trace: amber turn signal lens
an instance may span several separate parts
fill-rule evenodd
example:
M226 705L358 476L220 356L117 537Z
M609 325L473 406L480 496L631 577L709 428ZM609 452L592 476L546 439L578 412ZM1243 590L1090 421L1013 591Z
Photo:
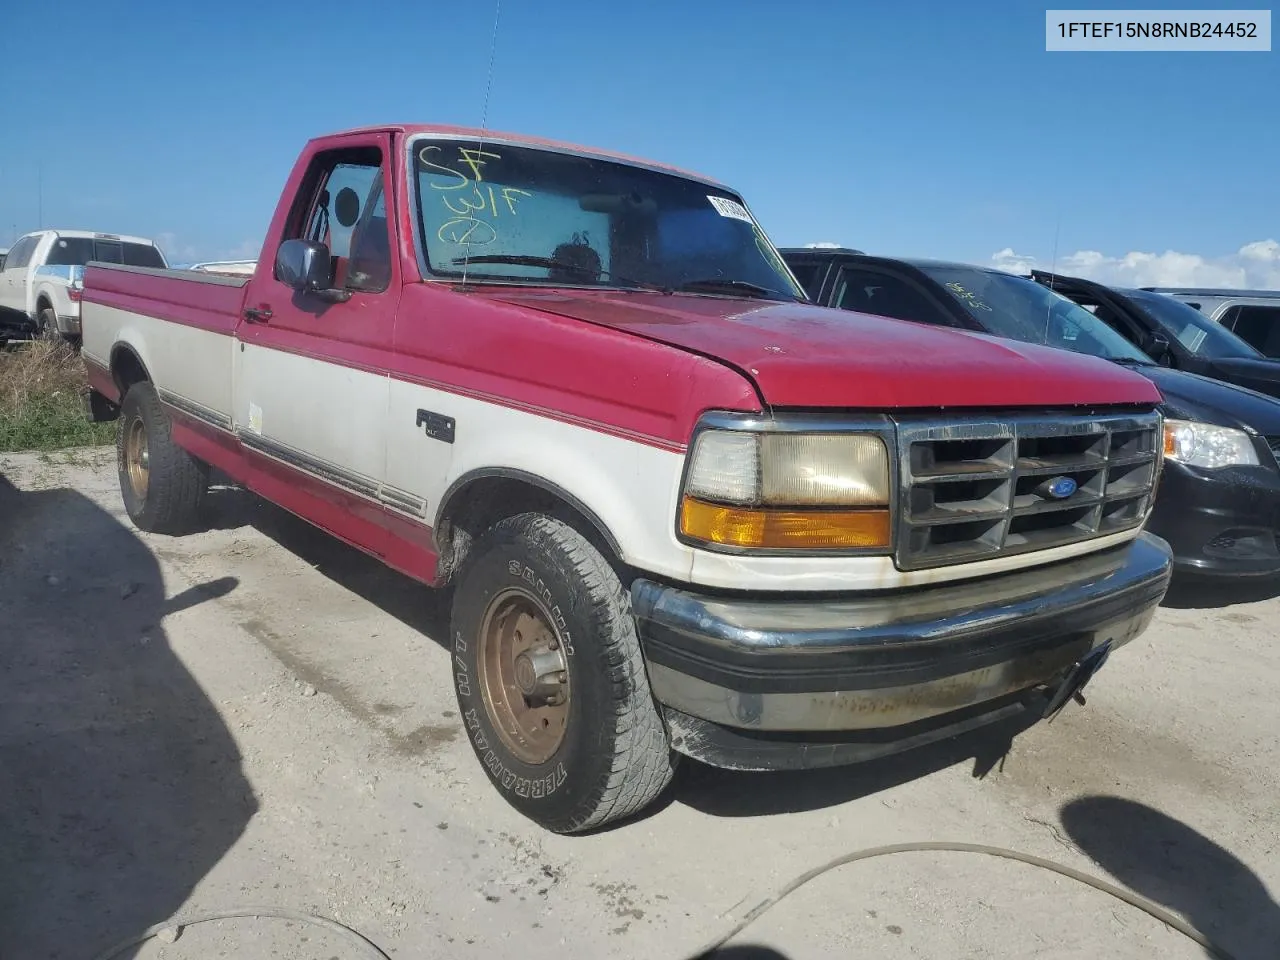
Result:
M710 503L686 496L682 502L680 529L685 536L713 544L746 548L797 548L820 549L889 548L891 540L890 512L884 508L858 510L747 508Z

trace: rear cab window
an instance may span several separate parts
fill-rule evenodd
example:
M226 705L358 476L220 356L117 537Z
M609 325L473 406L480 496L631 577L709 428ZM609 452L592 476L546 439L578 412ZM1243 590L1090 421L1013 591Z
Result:
M163 269L166 265L158 249L152 245L109 238L87 237L56 237L45 259L45 264L53 266L83 266L92 261Z

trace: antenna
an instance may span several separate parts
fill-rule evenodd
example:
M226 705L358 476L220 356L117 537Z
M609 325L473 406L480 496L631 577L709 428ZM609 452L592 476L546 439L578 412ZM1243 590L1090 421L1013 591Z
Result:
M485 94L482 108L481 131L478 146L479 151L483 150L493 78L496 48L501 6L501 0L495 0L495 10ZM469 263L469 252L464 258L461 285L465 288Z
M1061 207L1056 216L1054 240L1053 245L1049 286L1050 292L1054 290L1054 283L1056 279L1056 261L1058 250L1061 219ZM1053 303L1049 301L1046 305L1046 319L1044 341L1047 346L1049 338L1049 328L1052 316Z

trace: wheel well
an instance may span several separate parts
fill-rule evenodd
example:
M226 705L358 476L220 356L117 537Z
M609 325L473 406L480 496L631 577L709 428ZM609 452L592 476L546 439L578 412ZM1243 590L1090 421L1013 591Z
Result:
M36 309L37 315L45 309L52 309L53 306L51 301L46 294L42 294L37 298Z
M133 351L126 347L117 347L113 353L111 363L111 372L120 394L121 403L129 387L136 383L149 380L149 376L141 361Z
M544 486L532 479L516 476L484 476L466 482L448 495L437 520L435 535L440 554L437 575L442 585L451 579L464 561L472 543L488 529L503 519L523 513L541 513L563 521L580 533L618 570L624 566L617 543L601 520L568 494Z

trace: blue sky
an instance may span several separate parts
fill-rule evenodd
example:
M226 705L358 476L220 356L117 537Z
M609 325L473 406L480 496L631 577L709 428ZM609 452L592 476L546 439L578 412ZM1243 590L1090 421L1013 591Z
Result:
M766 229L780 245L831 240L873 251L990 261L993 255L1048 260L1072 256L1093 250L1109 263L1134 252L1229 261L1246 243L1280 267L1280 249L1255 245L1280 239L1279 53L1046 53L1043 4L873 4L834 0L689 0L625 5L583 0L502 0L488 125L620 150L704 171L741 190ZM62 0L54 43L28 44L49 27L39 4L18 3L7 13L0 62L27 65L11 78L0 134L0 246L27 229L57 225L163 237L173 260L254 255L296 151L310 135L374 121L479 124L484 106L494 3L387 2L363 7L320 0L297 5L223 0L192 13L152 0L107 4ZM37 178L43 181L43 220L38 223Z

